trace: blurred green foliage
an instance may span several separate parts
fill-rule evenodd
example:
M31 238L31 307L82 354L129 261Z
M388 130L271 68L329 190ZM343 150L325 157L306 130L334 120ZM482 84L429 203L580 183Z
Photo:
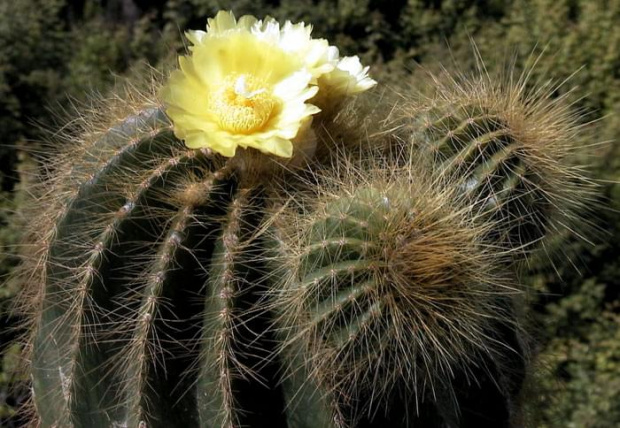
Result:
M466 71L476 66L472 38L491 72L512 63L517 72L530 69L532 81L569 81L556 90L558 95L577 87L567 96L584 114L585 125L591 132L585 144L617 140L620 129L620 0L273 0L104 0L94 1L36 0L0 1L0 261L0 278L5 277L15 265L19 238L19 218L9 219L25 199L18 184L30 178L22 164L37 156L38 141L45 139L45 129L54 129L63 110L92 91L105 92L119 76L142 63L161 64L183 49L182 31L204 27L206 19L221 9L231 9L239 16L245 13L313 23L315 36L327 37L344 55L359 54L365 63L373 64L373 74L381 81L392 81L420 71L416 64L432 67L439 63ZM620 293L617 285L620 273L620 183L620 146L611 143L590 146L592 173L601 181L599 202L593 203L588 218L601 233L590 236L596 245L571 237L561 245L568 255L532 272L528 281L539 292L532 301L532 319L539 332L540 363L532 377L537 381L526 403L536 420L534 427L620 427ZM15 284L8 283L0 291L0 349L4 356L0 376L0 426L20 426L12 416L21 397L6 392L15 379L16 346L7 346L19 321L8 314L9 300L15 293Z

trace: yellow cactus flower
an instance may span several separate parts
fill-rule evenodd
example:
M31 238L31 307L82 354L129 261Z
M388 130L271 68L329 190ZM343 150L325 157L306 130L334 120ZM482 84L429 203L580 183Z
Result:
M282 26L270 17L262 21L250 16L244 16L237 20L232 13L222 11L208 21L207 31L192 31L187 33L190 55L179 58L180 69L173 72L162 92L167 114L173 122L175 135L191 148L209 148L227 157L235 156L237 147L254 148L262 152L288 158L293 155L294 141L303 139L313 115L321 110L310 101L322 87L319 83L323 76L338 73L337 81L342 82L344 73L360 85L368 85L357 69L343 67L336 48L323 39L311 39L311 26L287 22Z

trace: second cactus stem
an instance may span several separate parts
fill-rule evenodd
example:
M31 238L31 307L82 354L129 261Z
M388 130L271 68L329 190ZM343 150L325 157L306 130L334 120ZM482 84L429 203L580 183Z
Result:
M277 234L283 249L283 274L286 278L275 305L281 312L281 328L289 333L283 344L283 353L291 362L292 377L301 361L317 384L337 426L413 426L417 424L459 426L468 416L460 407L467 385L485 382L496 403L504 412L491 419L500 425L512 417L508 402L514 399L507 387L509 367L522 366L524 356L505 349L518 345L518 338L506 338L496 331L499 325L509 326L512 335L516 329L511 298L519 293L493 249L481 239L491 228L490 224L479 223L456 189L422 171L408 170L390 173L373 172L360 179L325 179L315 205L287 213Z

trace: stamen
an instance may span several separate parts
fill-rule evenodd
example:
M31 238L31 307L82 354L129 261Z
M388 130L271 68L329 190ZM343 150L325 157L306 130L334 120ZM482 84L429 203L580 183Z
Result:
M247 134L260 130L269 120L276 105L276 99L272 96L266 84L250 75L244 74L225 79L221 88L213 93L209 100L209 106L211 111L216 117L220 126L224 129L234 133Z

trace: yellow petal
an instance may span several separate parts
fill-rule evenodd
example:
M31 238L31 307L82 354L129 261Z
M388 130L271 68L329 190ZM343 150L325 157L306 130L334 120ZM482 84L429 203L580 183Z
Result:
M214 36L221 35L227 31L236 28L236 20L232 12L228 11L219 11L215 17L216 18L208 18L207 31L210 36Z

